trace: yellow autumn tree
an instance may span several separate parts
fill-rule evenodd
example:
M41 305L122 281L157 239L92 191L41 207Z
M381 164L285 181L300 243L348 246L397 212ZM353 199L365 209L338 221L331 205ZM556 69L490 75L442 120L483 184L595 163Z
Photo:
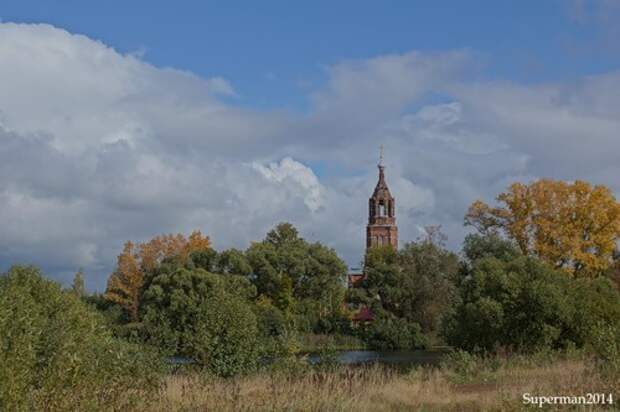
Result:
M134 244L130 241L126 242L122 252L118 257L116 267L109 278L105 294L105 298L118 304L125 309L133 321L137 321L140 302L140 294L144 281L145 273L155 268L167 257L178 257L182 264L186 262L192 252L210 249L211 245L209 237L204 235L199 231L193 231L187 239L181 234L174 234L159 235L144 243Z
M126 310L132 320L137 320L138 316L139 295L140 289L143 283L143 273L138 263L136 248L131 241L127 241L124 246L123 250L117 259L117 265L114 271L109 277L106 291L104 296L107 299L118 304Z
M515 183L497 197L500 206L492 207L481 201L476 201L471 205L465 218L465 224L473 226L483 233L493 231L501 231L515 241L524 254L536 256L557 268L561 269L572 275L582 277L593 277L602 274L610 265L620 237L620 205L606 186L593 186L583 181L567 182L548 179L542 179L529 184Z

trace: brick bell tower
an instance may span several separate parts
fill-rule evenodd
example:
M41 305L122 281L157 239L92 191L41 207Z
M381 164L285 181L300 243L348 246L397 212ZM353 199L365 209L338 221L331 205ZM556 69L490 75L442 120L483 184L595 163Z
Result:
M367 227L367 236L366 247L369 248L373 246L390 245L397 250L398 244L398 230L396 225L395 212L395 200L390 193L389 189L385 181L383 159L383 147L381 147L379 166L379 179L372 195L369 200L369 219Z

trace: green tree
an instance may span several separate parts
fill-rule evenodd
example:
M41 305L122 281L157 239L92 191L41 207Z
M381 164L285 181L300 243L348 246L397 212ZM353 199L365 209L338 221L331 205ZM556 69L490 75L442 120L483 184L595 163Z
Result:
M563 324L569 322L569 303L565 294L568 279L555 272L534 258L520 257L506 262L493 257L485 257L474 262L461 289L461 303L455 310L448 338L449 343L468 350L477 349L493 350L497 346L508 346L518 350L533 350L545 347L558 347Z
M620 298L610 279L571 279L538 259L522 255L511 243L492 234L487 236L473 235L466 239L464 249L468 261L459 274L457 283L459 292L454 309L446 320L445 329L448 343L467 350L492 350L501 346L521 351L532 351L543 348L559 348L571 343L581 348L592 340L594 326L601 322L605 324L617 324L620 317Z
M133 323L138 321L141 302L140 297L152 277L153 272L166 261L173 261L177 264L183 265L189 263L191 255L198 252L204 252L203 256L213 256L214 252L211 248L211 243L209 237L204 235L199 231L194 231L187 238L181 234L174 235L170 234L157 236L144 243L135 244L130 241L125 243L123 250L117 259L116 268L110 276L104 296L110 301L118 304L126 310Z
M216 273L225 274L231 274L249 277L252 271L252 269L243 252L233 248L225 250L218 255L215 271Z
M258 324L250 301L257 294L254 287L245 277L230 275L217 275L201 269L176 268L169 266L169 272L163 271L157 274L143 294L143 313L144 331L147 341L165 349L169 354L183 355L191 358L214 373L223 376L228 376L252 369L257 359Z
M470 234L466 236L463 245L463 255L469 263L487 257L494 257L503 261L509 261L521 255L520 251L515 243L502 237L495 233L491 233L486 235L474 234Z
M259 295L266 297L285 313L297 313L299 318L298 323L316 331L330 331L342 316L342 303L345 291L344 284L347 268L343 261L338 257L334 250L319 243L309 243L300 237L296 229L290 223L281 223L267 234L262 242L253 243L246 252L247 261L252 270L251 279L257 288Z
M377 345L381 336L387 338L387 333L405 328L411 337L421 332L435 337L440 330L443 317L448 313L455 295L454 279L459 267L458 257L444 248L441 243L441 237L429 235L426 239L406 244L399 252L389 246L373 247L367 251L364 268L365 277L349 295L349 301L369 307L375 315L375 319L367 328L370 333L368 337ZM397 337L393 342L422 342L419 338L404 339Z

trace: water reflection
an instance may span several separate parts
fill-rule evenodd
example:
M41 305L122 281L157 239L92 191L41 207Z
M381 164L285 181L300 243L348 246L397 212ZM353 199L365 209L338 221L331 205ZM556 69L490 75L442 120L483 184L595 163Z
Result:
M426 351L422 350L408 351L380 351L360 350L336 351L335 358L338 363L345 365L351 365L373 363L395 364L408 366L427 365L438 365L445 352L443 351ZM322 357L318 354L310 354L307 359L312 363L318 363Z

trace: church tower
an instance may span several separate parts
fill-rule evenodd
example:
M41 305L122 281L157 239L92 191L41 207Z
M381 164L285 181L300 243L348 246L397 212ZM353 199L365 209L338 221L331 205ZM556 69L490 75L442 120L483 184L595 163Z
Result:
M366 247L369 248L373 246L390 245L397 250L398 244L398 232L395 219L395 200L390 193L389 189L385 180L383 160L383 148L381 148L380 160L378 165L379 171L379 179L372 195L369 200L369 219L367 227L367 236Z

